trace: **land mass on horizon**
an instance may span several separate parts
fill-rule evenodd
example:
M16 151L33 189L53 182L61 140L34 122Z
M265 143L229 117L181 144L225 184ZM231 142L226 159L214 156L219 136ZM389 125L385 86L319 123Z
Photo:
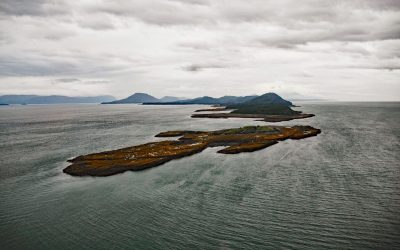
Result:
M194 114L190 117L197 118L258 118L267 122L276 122L307 118L315 115L311 114L305 114L300 111L296 111L291 108L294 107L292 102L286 100L274 93L267 93L262 95L240 103L228 104L224 106L218 106L213 109L204 109L196 110L197 114ZM212 113L198 113L205 111L216 111ZM231 111L222 113L221 111Z
M102 104L139 104L151 102L152 103L162 103L173 102L181 100L181 98L172 96L165 96L159 99L153 96L146 93L134 93L134 94L126 98L118 100L116 100L108 102L102 102Z
M190 117L197 118L258 118L267 122L275 122L306 118L314 116L313 114L305 114L300 111L296 111L291 108L296 106L291 102L284 99L275 93L266 93L262 95L240 96L225 96L217 98L206 96L190 99L170 101L165 101L177 99L176 97L166 97L159 99L145 93L136 93L126 98L110 102L106 102L102 104L118 104L141 103L144 105L195 105L199 104L216 106L214 109L204 109L196 110L197 114L194 114ZM205 111L230 111L229 113L223 112L225 113L198 113Z

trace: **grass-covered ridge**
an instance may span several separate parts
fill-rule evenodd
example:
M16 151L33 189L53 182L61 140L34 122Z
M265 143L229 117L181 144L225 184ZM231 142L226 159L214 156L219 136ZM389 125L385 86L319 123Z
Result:
M223 134L240 134L259 133L265 132L269 133L273 133L274 132L279 133L279 130L275 129L277 128L266 126L243 126L245 127L228 129L220 131Z

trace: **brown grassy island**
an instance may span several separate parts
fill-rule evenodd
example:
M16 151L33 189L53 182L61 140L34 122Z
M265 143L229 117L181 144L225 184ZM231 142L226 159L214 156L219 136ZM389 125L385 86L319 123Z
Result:
M62 171L73 176L108 176L124 172L129 170L136 171L160 165L169 161L198 153L209 147L226 146L217 153L228 154L235 154L243 152L250 152L262 149L277 143L282 140L291 139L300 139L308 137L315 136L320 133L320 130L309 126L295 126L291 127L275 126L246 126L246 127L213 131L171 131L159 133L156 137L181 137L177 140L168 140L157 142L153 142L125 148L109 151L79 156L68 161L72 163Z

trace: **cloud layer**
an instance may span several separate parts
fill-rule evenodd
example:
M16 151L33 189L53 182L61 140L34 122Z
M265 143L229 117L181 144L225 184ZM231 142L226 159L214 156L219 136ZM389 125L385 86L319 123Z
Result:
M20 93L82 95L109 94L122 97L134 92L148 92L158 96L171 95L192 97L202 95L243 95L274 91L287 96L298 96L344 100L400 100L400 1L390 0L319 1L315 0L298 1L292 0L275 1L257 0L151 0L119 1L102 0L74 1L26 0L22 1L2 0L0 6L0 94Z

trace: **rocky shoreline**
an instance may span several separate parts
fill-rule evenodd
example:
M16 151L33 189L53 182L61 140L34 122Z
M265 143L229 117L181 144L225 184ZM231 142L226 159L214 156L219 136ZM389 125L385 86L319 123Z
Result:
M201 109L196 110L193 112L201 112L216 111L214 112L221 111L226 111L230 110L225 108L225 107L213 107L215 108Z
M275 126L246 126L246 127L212 131L170 131L159 133L156 137L181 137L177 140L168 140L157 142L153 142L115 150L79 156L68 161L72 164L65 168L62 172L75 176L108 176L129 171L136 171L158 166L174 159L178 159L198 153L209 147L225 146L217 153L230 154L235 154L245 152L253 152L268 147L277 143L282 140L291 139L300 139L318 135L321 131L318 129L308 126L295 126L291 127Z

